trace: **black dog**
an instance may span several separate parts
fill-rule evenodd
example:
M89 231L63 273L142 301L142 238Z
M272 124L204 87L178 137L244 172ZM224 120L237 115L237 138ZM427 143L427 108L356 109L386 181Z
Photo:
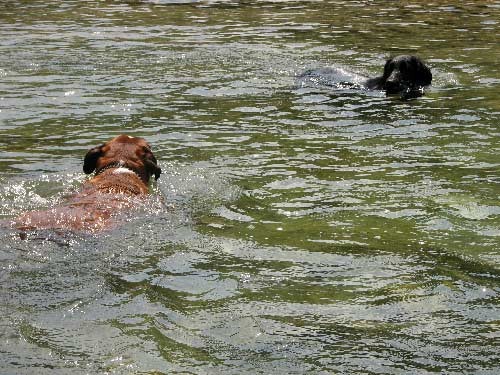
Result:
M299 79L313 82L315 84L325 85L339 89L355 89L384 90L387 95L399 94L404 99L418 97L423 95L424 87L430 85L432 80L432 74L429 68L417 56L407 55L403 55L388 59L384 67L384 71L382 76L374 78L367 78L336 68L324 68L309 70L299 76Z
M380 90L384 90L388 95L395 94L401 94L405 96L421 96L423 93L423 88L431 84L432 78L432 74L429 68L423 63L421 59L416 56L408 55L402 55L387 60L384 69L383 75L379 77L369 79L363 84L367 89Z

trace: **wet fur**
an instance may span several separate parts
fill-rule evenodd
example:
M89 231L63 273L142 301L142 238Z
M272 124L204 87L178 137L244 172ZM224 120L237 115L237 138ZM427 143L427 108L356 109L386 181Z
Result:
M336 68L324 68L309 70L299 76L299 79L310 81L317 84L333 87L340 90L358 90L362 89L373 90L381 90L385 91L387 95L401 95L402 98L408 98L417 97L422 95L425 87L431 84L432 78L432 74L429 68L425 65L421 59L416 56L408 55L402 55L387 60L384 66L384 70L382 75L374 78L367 78Z
M408 55L402 55L387 60L384 67L383 75L379 77L369 79L363 84L366 88L374 90L383 90L388 94L399 94L411 91L421 91L426 86L430 85L432 80L432 74L429 68L425 65L421 59L416 56Z
M28 212L15 219L13 224L16 228L24 231L38 229L57 229L93 232L109 228L112 222L112 217L126 209L130 209L138 204L149 192L148 184L151 177L158 179L161 173L160 169L148 143L142 138L120 135L104 144L89 150L84 159L83 171L87 174L96 172L94 176L83 184L80 190L68 199L65 203L47 210Z

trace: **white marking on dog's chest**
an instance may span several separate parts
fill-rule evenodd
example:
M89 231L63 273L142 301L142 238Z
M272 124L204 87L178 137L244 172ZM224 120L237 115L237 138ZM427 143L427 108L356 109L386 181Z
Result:
M113 171L113 174L122 174L126 173L131 174L135 174L135 172L127 168L121 167L117 168Z

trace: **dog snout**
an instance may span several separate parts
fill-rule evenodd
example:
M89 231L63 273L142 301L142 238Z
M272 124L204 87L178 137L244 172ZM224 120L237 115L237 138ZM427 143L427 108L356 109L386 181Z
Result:
M395 78L393 79L389 79L385 82L384 87L385 91L389 94L392 94L397 93L402 91L405 87L401 82L399 79Z

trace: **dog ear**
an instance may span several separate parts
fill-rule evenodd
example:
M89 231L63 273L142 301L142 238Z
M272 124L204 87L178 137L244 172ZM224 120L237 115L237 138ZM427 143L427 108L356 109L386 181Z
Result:
M149 175L154 175L156 181L160 176L161 172L161 168L157 165L157 161L153 154L150 151L146 156L144 163L145 163L146 169Z
M430 85L432 81L432 75L431 71L428 67L423 64L422 63L421 70L421 80L423 85Z
M160 177L161 171L161 169L154 161L150 159L146 159L145 162L146 169L149 175L154 175L156 181Z
M415 65L416 69L416 75L415 79L418 84L425 86L430 85L432 80L432 74L430 70L420 59L413 55L411 60L414 65Z
M384 82L388 77L389 77L394 69L393 57L389 59L387 59L385 64L384 66L383 77L382 77Z
M85 174L91 174L96 168L97 162L99 158L103 155L102 149L104 145L100 145L102 146L95 147L89 150L85 156L84 161L83 170Z

